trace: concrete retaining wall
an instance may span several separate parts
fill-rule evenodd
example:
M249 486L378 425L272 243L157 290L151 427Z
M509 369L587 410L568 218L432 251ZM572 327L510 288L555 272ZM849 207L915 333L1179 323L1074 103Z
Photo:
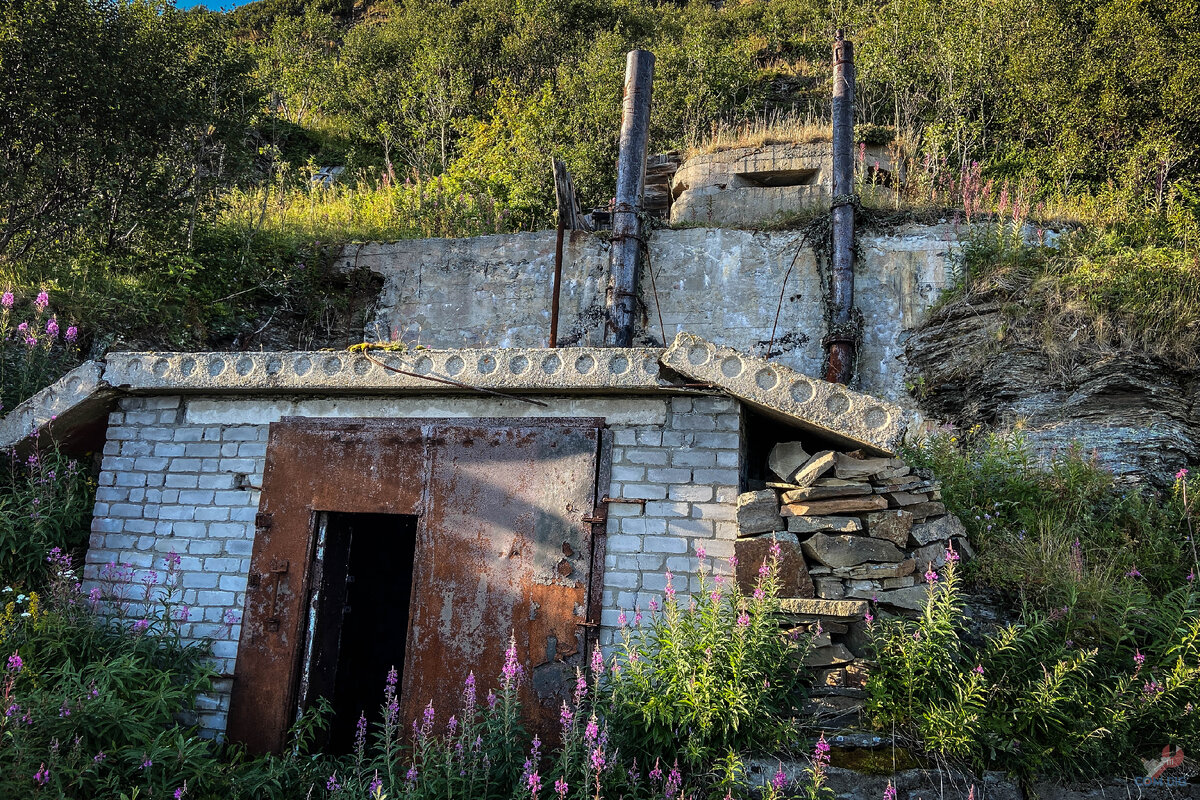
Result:
M649 238L650 269L644 271L641 293L646 303L636 342L659 347L683 330L751 355L766 355L782 293L774 346L775 360L809 376L822 372L825 322L822 279L814 254L797 231L769 233L724 229L656 230ZM436 348L546 346L549 329L556 233L549 231L451 240L425 240L351 246L342 254L342 267L364 267L383 275L384 284L374 322L367 329L368 339L398 338ZM861 237L855 300L866 322L855 388L895 402L906 401L901 357L905 336L954 278L953 254L958 242L958 229L949 225L907 226L888 233ZM598 235L574 231L565 249L559 331L561 345L602 344L608 265L608 243Z

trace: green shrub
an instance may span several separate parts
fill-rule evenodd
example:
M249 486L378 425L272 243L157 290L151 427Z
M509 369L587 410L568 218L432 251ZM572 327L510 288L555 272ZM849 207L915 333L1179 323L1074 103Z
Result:
M780 748L796 733L792 720L798 697L797 688L804 675L800 665L812 638L785 637L778 626L778 547L777 543L761 568L754 596L743 597L719 576L709 576L702 547L698 555L701 566L699 588L687 607L679 606L669 571L662 610L652 605L648 625L641 627L641 611L635 612L634 626L627 628L627 614L621 612L623 639L605 687L604 710L615 736L626 752L638 755L644 762L654 757L679 760L691 770L709 770L729 758L731 753Z
M86 544L94 499L94 484L80 463L52 450L21 459L12 451L0 453L0 579L11 585L29 588L37 586L45 572L44 555L54 546L72 551Z

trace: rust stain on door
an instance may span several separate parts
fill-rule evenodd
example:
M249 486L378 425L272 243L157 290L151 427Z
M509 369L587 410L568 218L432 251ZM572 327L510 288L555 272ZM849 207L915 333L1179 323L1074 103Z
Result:
M481 687L495 686L511 635L527 672L520 697L535 731L552 734L568 676L583 655L588 610L599 606L588 585L595 567L591 527L585 520L594 516L603 422L598 419L496 419L453 424L445 420L341 420L288 418L271 426L266 467L230 715L229 735L255 752L280 751L297 702L316 514L327 511L418 515L407 645L401 685L401 707L406 721L419 716L428 702L446 713L457 707L463 680L473 670Z

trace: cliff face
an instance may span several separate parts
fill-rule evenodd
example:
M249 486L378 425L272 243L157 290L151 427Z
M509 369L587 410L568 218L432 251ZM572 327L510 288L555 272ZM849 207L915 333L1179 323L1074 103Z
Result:
M1033 321L1003 293L993 292L963 297L933 310L906 343L910 384L925 414L961 426L1021 426L1033 448L1045 454L1077 442L1087 452L1092 452L1119 477L1137 480L1144 478L1159 486L1168 486L1179 468L1200 461L1200 380L1196 370L1177 369L1142 353L1057 341L1047 343L1024 333Z

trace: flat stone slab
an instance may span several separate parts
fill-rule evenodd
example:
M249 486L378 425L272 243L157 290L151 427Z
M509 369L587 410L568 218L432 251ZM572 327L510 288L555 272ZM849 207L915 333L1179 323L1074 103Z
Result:
M781 497L782 503L792 503L804 501L827 499L838 497L843 497L867 495L873 493L870 485L858 482L839 481L837 485L817 485L787 490L782 493Z
M956 515L948 515L913 526L911 532L911 537L917 546L924 546L939 541L946 541L954 537L965 537L967 532L963 524Z
M830 617L840 619L857 619L862 617L868 609L868 603L864 600L829 600L798 598L780 598L780 609L784 614L819 617Z
M854 567L867 562L880 562L897 563L904 560L904 553L887 541L859 535L835 535L816 533L801 544L806 557L831 568Z
M51 426L56 439L61 443L74 429L88 424L105 415L112 399L116 394L102 378L103 365L95 361L88 361L67 373L57 381L26 400L0 418L0 449L7 449Z
M177 353L129 352L108 354L103 376L110 385L136 392L157 391L198 391L249 392L334 390L345 393L380 393L395 390L437 392L470 392L472 387L501 392L657 392L665 384L659 380L659 348L483 348L397 352L373 350L366 354L347 351L232 352ZM377 361L410 374L396 373Z
M797 516L787 518L787 530L792 533L807 534L830 531L841 533L850 533L862 530L862 523L857 517L825 516L819 516L811 517Z
M868 515L866 519L868 533L871 537L889 541L899 548L903 548L907 545L911 529L913 528L913 516L905 510L894 510L876 513Z
M662 365L694 381L713 384L753 407L844 444L865 447L875 452L890 454L898 447L905 429L903 413L899 407L885 401L850 390L844 386L805 376L789 368L762 358L744 355L731 348L718 346L692 334L681 332L661 357Z
M810 456L799 442L780 442L773 447L768 458L768 469L782 481L787 482L792 480L792 475L809 460Z
M787 504L781 507L781 512L784 517L797 516L835 515L886 510L889 505L884 497L872 494L859 497L853 497L822 500L812 500Z

